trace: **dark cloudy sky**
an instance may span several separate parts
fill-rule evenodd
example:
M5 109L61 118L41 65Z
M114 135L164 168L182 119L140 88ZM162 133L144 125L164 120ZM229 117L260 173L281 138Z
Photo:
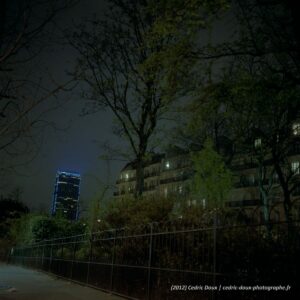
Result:
M18 173L13 173L9 179L10 185L6 187L6 192L15 187L20 187L23 191L22 200L34 211L40 211L49 212L54 188L56 170L76 171L82 175L81 194L81 201L87 204L99 191L99 182L114 183L118 174L124 163L120 161L111 161L109 164L98 157L104 152L99 146L100 142L107 141L124 148L124 143L114 136L111 129L113 117L109 111L101 111L95 114L84 116L79 116L84 105L84 101L80 97L80 87L70 92L60 92L59 97L59 107L44 116L47 121L55 123L56 130L51 126L46 128L43 135L43 139L39 141L41 147L35 159L23 167L17 168ZM74 66L75 54L71 47L55 45L45 50L34 62L33 68L37 74L44 74L45 69L56 82L65 82L68 78L67 72ZM63 29L68 28L72 30L73 24L77 24L84 18L93 14L101 15L105 8L103 0L83 0L75 7L62 13L57 20L58 26ZM227 35L223 20L217 27L214 38L223 38ZM46 106L40 109L47 109Z

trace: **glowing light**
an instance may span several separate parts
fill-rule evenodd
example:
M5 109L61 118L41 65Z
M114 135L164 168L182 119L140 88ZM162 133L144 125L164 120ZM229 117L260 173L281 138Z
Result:
M293 135L297 136L300 135L300 123L294 123L292 126Z
M261 146L262 142L261 138L256 138L258 139L255 139L254 143L254 147L257 148Z

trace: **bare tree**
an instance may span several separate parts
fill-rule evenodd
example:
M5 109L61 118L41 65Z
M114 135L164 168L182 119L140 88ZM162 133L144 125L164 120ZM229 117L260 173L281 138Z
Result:
M27 138L32 139L32 134L31 130L36 126L40 126L42 122L41 115L44 113L34 111L43 104L60 90L68 85L70 81L60 84L56 84L51 87L46 87L42 86L40 78L43 74L39 75L37 80L30 72L35 58L42 53L42 50L52 42L49 30L54 27L53 22L59 13L75 4L77 0L52 1L36 0L31 0L27 1L17 0L10 1L2 0L0 3L0 154L9 155L13 155L24 151L24 145L20 146L21 141Z
M117 127L115 127L115 133L126 140L129 144L136 166L137 185L135 195L137 197L142 195L144 183L143 166L146 161L152 143L157 132L158 126L174 100L164 97L164 90L163 86L164 70L162 65L147 64L148 59L158 53L169 41L163 38L154 41L147 36L157 17L149 7L150 1L111 0L110 9L102 20L96 19L89 21L74 34L71 43L78 51L80 55L78 62L77 76L89 86L88 92L83 93L88 102L86 113L96 112L100 109L108 109L112 111L117 121Z

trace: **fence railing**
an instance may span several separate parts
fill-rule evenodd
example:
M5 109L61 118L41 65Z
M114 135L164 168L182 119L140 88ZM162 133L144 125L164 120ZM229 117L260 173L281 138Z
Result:
M227 292L222 288L227 286L282 285L290 285L295 292L300 264L299 255L300 245L298 221L292 224L282 223L271 223L268 227L263 224L241 225L220 225L216 217L211 223L201 226L189 225L181 222L161 224L153 223L142 227L111 230L90 234L67 237L39 242L31 245L15 248L11 257L11 262L52 273L62 277L110 292L134 299L278 299L282 299L282 294L243 291Z

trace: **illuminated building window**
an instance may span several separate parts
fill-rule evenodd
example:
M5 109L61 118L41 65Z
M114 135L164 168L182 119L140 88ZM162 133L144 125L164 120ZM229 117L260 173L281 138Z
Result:
M127 179L129 179L129 174L127 172L125 175L126 180Z
M206 199L204 197L202 200L202 207L205 208L206 208Z
M291 169L294 174L300 174L300 170L299 169L300 165L299 161L295 161L291 163Z
M168 188L165 188L164 191L164 196L167 197L168 195Z
M165 165L166 169L169 169L170 168L170 164L168 160Z
M293 135L298 136L300 135L300 123L294 123L292 126Z
M254 143L254 147L257 148L261 147L262 142L261 138L256 138L258 139L255 139Z
M180 185L178 188L179 193L182 194L183 192L183 186Z

